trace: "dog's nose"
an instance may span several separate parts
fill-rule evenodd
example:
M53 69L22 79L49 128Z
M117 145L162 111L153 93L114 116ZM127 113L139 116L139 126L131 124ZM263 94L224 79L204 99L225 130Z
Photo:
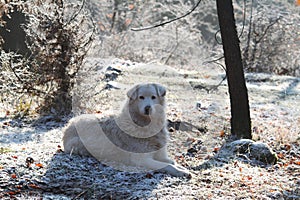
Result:
M151 113L151 105L150 107L149 105L145 107L145 114L148 115Z

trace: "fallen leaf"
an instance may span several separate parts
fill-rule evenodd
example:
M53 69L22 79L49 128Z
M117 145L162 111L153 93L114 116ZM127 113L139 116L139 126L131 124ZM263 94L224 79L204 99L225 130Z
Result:
M213 150L214 153L216 153L221 149L219 147L215 147Z
M10 123L8 122L4 122L3 125L6 126L10 126Z
M131 24L132 20L130 19L126 19L125 21L125 25L127 25L127 26Z
M192 143L196 141L196 139L194 138L190 137L186 139L188 140L185 142Z
M6 116L9 116L10 115L10 111L8 110L6 110Z
M17 159L18 159L18 156L12 156L12 158Z
M134 4L129 4L128 6L129 10L131 10L135 8Z
M146 178L150 179L151 178L154 176L150 173L147 173L146 176Z
M226 131L222 130L220 132L220 137L224 137L225 136L225 132Z
M262 173L260 173L259 176L264 176L264 174Z
M16 195L17 193L17 191L11 191L7 192L9 195Z
M300 160L298 160L293 162L295 163L293 164L300 165Z
M56 153L62 153L64 151L61 149L57 149Z
M36 189L40 189L41 188L37 185L33 184L28 184L29 187Z
M281 152L277 154L277 157L281 159L285 158L284 157L284 154Z
M114 14L106 14L106 17L112 19L113 15Z
M23 188L23 186L21 185L16 185L15 187L19 189Z
M284 146L286 151L289 151L291 149L291 145L289 144L285 144Z
M15 174L11 174L11 178L16 179L17 177L17 175Z
M36 163L35 165L40 168L43 168L43 165L40 163Z
M295 159L291 158L293 159L290 159L289 164L294 164L295 163Z

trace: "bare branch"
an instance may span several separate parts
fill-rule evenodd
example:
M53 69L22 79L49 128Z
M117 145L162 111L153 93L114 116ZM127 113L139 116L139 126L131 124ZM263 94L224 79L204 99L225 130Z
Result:
M192 8L191 10L190 10L185 14L181 16L158 24L149 26L147 27L135 28L131 28L132 31L140 31L147 30L159 27L159 26L163 26L165 25L181 19L191 14L200 4L202 0L199 0Z

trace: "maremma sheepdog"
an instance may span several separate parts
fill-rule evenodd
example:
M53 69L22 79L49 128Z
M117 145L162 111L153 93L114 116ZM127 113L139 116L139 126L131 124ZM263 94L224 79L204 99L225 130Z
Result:
M147 171L147 170L163 172L174 176L183 177L181 176L190 177L189 171L183 167L175 164L176 163L167 156L167 148L168 132L166 128L165 101L166 89L159 84L149 83L147 84L139 84L130 89L127 93L128 98L124 106L119 115L105 118L101 118L96 115L90 114L81 115L70 120L69 124L63 130L64 134L63 138L64 152L71 154L77 154L87 156L93 156L100 161L119 170L139 170Z

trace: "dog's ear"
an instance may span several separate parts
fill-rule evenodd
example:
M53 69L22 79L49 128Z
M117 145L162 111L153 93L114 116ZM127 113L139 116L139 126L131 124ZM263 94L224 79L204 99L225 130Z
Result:
M166 95L166 88L163 86L159 84L154 84L154 86L156 90L158 96L163 97Z
M132 99L133 100L137 99L138 93L138 88L141 86L137 85L133 87L127 91L127 94L128 98Z

